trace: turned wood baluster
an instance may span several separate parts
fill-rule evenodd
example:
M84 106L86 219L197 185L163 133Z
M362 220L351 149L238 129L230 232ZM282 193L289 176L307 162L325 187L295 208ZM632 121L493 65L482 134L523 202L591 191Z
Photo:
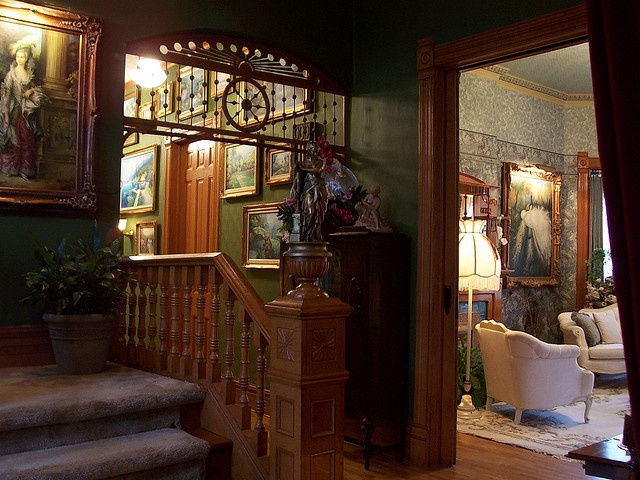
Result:
M225 316L226 334L226 339L225 362L226 370L224 378L225 386L225 404L235 404L235 385L233 371L233 365L235 360L234 345L234 338L235 316L234 308L236 297L234 293L227 287L225 287L226 299L225 298L226 308Z
M211 382L216 383L221 382L221 367L219 353L219 326L220 322L219 317L221 309L220 293L223 280L215 268L211 268L211 304L210 308L211 312L210 341L210 350L207 376Z
M147 366L154 370L158 370L158 355L156 343L157 339L157 300L158 296L156 291L157 285L153 279L148 283L149 287L149 323L148 334L149 338L148 351Z
M241 408L241 429L249 429L251 426L251 412L249 404L248 390L250 381L249 376L249 351L251 344L250 328L252 323L252 320L244 309L242 309L242 317L240 341L240 370L238 383L240 390L240 395L239 404Z
M265 388L266 358L265 351L268 344L261 332L258 332L256 367L256 395L255 406L256 422L254 428L258 438L257 447L257 453L259 457L267 454L268 436L264 423L264 415L266 411L266 404L264 392Z
M128 327L127 332L128 336L127 351L127 365L131 365L135 364L136 358L136 341L135 337L136 331L136 306L137 300L136 296L137 280L132 279L127 283L129 284L128 303L128 313L127 317Z
M195 338L196 350L195 357L196 367L195 378L205 378L206 374L206 359L204 350L206 341L205 328L205 318L206 298L205 294L207 286L209 273L208 272L209 268L205 266L196 266L197 290L198 294L196 302L197 321Z
M159 332L160 346L159 350L160 364L160 370L166 370L168 366L168 327L170 315L169 312L169 295L167 292L170 286L163 280L164 276L162 274L164 271L166 274L166 269L161 268L159 277L160 289L161 292L160 297L160 328Z
M146 365L146 324L147 297L146 295L147 283L142 279L139 283L139 293L137 298L138 310L138 322L137 337L138 339L136 353L136 366L144 368Z
M112 344L112 347L110 359L122 364L126 364L127 354L127 350L125 337L126 333L126 316L127 294L124 297L120 299L118 310L117 337L115 347Z
M172 372L179 372L180 351L179 347L180 335L180 316L179 273L176 267L171 266L170 269L170 274L171 294L170 298L171 304L171 320L169 336L169 344L168 369Z
M184 281L183 288L183 300L182 305L183 309L182 318L182 351L180 365L180 374L186 376L190 376L192 371L191 348L191 322L192 300L193 278L193 267L182 267L182 277Z

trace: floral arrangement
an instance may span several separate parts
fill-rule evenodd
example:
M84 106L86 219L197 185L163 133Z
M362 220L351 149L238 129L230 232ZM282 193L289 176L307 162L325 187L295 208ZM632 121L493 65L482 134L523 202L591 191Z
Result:
M613 277L608 277L603 281L597 278L595 283L587 282L586 308L601 308L616 303L617 301L615 294L614 282Z
M317 154L320 158L324 160L325 164L325 170L330 171L332 166L334 157L333 151L330 144L326 138L326 134L322 134L316 141L317 147Z
M350 185L345 193L341 190L333 192L329 190L328 199L329 197L326 215L326 219L331 221L339 226L350 226L354 224L358 218L358 214L355 208L357 204L365 198L367 194L366 189L363 189L361 185L356 186Z
M603 266L610 258L610 252L600 248L594 250L587 261L587 287L586 304L587 308L601 308L617 302L615 294L614 281L613 277L607 277L602 282L603 270Z

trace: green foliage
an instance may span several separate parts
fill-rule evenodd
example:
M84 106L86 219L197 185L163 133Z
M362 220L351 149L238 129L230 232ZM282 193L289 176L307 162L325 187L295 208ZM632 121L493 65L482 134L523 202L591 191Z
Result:
M610 258L610 252L601 248L593 250L587 262L587 282L597 287L603 280L603 269L604 265Z
M293 216L295 213L295 203L289 199L285 199L285 202L277 206L277 218L283 222L282 226L278 229L283 232L287 231L291 232L293 228Z
M484 371L481 354L479 345L471 348L470 376L471 386L470 394L472 398L473 405L477 408L483 408L486 404L487 397ZM460 340L458 346L458 364L457 387L457 402L459 403L464 392L464 384L466 373L466 334Z
M70 244L66 236L55 250L34 237L35 248L34 253L40 270L25 273L24 278L31 293L21 301L30 302L38 306L44 313L63 314L89 314L96 313L105 314L116 310L125 293L123 288L129 275L118 267L119 240L114 241L110 246L101 247L96 222L86 240L79 239L75 244Z

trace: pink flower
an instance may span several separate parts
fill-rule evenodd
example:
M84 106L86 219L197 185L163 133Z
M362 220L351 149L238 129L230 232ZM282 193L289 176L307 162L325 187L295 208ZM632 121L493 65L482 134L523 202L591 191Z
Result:
M295 198L287 198L289 197L285 198L283 202L285 206L288 206L295 207L297 202Z

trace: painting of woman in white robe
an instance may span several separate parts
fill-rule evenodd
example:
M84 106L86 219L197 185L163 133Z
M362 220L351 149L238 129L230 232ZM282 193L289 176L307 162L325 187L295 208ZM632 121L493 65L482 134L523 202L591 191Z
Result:
M507 194L508 198L508 211L504 213L511 218L511 226L509 234L509 269L513 270L512 277L531 278L548 278L555 277L556 249L554 242L554 203L556 199L555 185L559 185L559 174L553 173L533 167L522 167L511 164L505 164L505 168L509 169Z

